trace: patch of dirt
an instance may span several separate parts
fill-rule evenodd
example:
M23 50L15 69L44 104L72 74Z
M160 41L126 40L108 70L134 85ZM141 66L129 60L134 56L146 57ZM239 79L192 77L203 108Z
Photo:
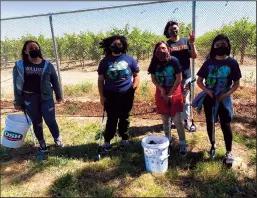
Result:
M61 104L56 104L56 114L59 115L74 116L97 117L101 116L103 107L101 106L99 102L85 101L87 102L71 100L67 100ZM234 100L234 108L235 118L237 121L248 122L255 122L252 124L256 124L256 104L253 100ZM131 115L134 116L147 119L159 119L160 117L156 112L156 106L154 102L135 102L132 110ZM13 108L13 101L5 101L1 100L1 114L8 113L12 113L16 111ZM205 120L204 113L199 114L194 110L194 120L201 121Z

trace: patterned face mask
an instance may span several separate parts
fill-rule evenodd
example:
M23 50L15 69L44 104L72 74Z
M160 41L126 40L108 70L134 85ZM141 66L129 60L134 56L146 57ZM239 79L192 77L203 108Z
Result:
M156 51L155 56L156 54L156 56L160 61L164 61L168 59L169 55L169 51L165 50L161 50L163 51Z

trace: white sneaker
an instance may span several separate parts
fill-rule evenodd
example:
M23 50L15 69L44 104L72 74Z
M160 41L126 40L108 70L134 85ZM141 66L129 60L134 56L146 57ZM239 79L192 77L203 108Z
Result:
M226 162L225 160L226 164L232 164L234 161L234 157L231 152L227 152L225 158Z

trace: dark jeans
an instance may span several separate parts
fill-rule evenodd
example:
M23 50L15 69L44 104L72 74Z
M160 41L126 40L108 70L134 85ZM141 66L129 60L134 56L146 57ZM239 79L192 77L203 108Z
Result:
M41 99L40 95L35 93L31 94L28 94L24 93L23 97L24 105L25 109L26 109L28 114L32 121L34 132L40 144L44 142L42 117L43 117L45 122L49 129L54 139L55 140L59 140L59 130L55 117L55 107L53 98L52 100L41 101Z
M227 151L231 151L232 147L232 132L230 122L231 124L231 118L228 111L224 106L223 103L220 102L217 114L218 114L220 121L221 127L224 137L226 148ZM207 95L205 99L203 104L206 118L207 128L208 135L211 143L213 146L215 143L215 134L213 133L214 127L212 111L213 106L214 108L215 103L216 102Z
M104 136L105 142L110 142L111 140L114 136L116 132L117 125L118 123L118 130L120 137L121 135L122 140L127 140L129 137L128 131L130 123L129 119L129 115L133 105L135 91L134 90L132 86L130 89L123 93L108 92L104 92L104 95L106 99L105 107L107 114L107 121L106 128Z

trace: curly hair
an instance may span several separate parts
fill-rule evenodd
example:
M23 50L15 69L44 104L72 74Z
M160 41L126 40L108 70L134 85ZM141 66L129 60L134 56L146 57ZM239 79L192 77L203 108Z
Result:
M110 49L111 44L116 40L120 40L123 46L122 50L122 54L123 53L127 54L126 53L128 49L128 44L127 40L125 36L116 35L112 36L111 36L102 40L99 44L100 44L100 48L103 48L104 52L104 55L107 56L111 55L112 53L112 51Z

